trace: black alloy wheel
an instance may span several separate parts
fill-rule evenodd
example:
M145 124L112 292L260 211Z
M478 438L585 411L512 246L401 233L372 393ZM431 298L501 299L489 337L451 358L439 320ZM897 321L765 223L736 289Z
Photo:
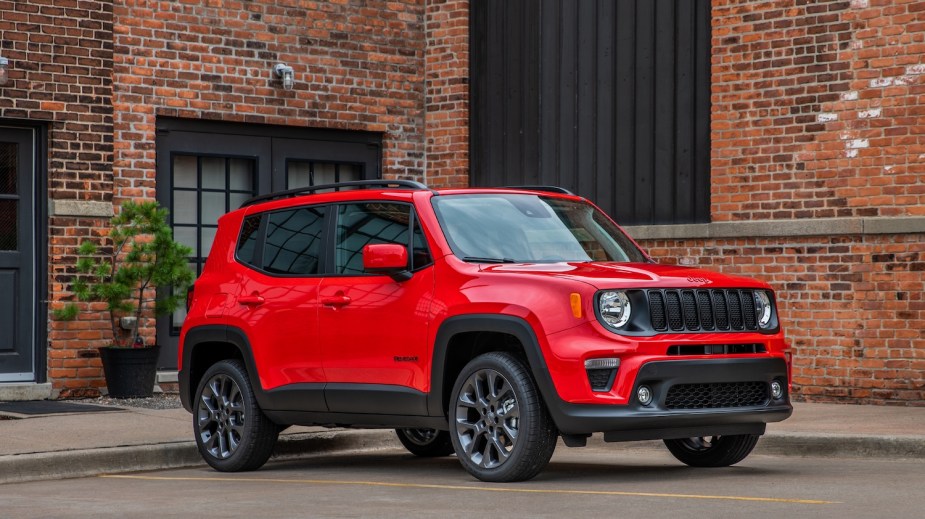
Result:
M558 433L544 405L530 373L524 363L512 354L493 351L473 359L460 373L451 396L450 411L450 435L458 457L466 470L482 481L506 482L527 480L538 474L547 464L555 449Z
M194 433L198 449L204 460L217 471L230 472L255 470L263 465L271 455L281 429L266 417L260 409L248 379L245 367L239 360L223 360L211 366L202 379L197 390L193 418Z

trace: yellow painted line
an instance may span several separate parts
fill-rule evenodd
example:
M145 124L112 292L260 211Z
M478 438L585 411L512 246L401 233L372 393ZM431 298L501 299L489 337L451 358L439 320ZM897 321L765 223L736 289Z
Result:
M100 478L154 481L191 481L214 482L245 482L301 484L367 486L382 487L492 492L539 494L619 496L717 500L817 505L838 504L838 502L819 500L734 496L633 492L580 490L515 488L498 486L486 487L409 483L396 483L369 481L294 479L199 477L179 477L116 475L101 475Z

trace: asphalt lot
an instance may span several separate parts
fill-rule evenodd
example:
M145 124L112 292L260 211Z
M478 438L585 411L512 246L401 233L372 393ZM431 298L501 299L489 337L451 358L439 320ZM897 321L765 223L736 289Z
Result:
M626 445L608 445L573 450L560 446L547 470L534 480L516 484L489 484L478 482L465 473L454 458L419 459L397 449L270 463L260 471L243 474L222 474L206 468L196 468L5 485L0 486L1 516L14 518L195 517L257 517L261 519L300 517L449 517L497 516L508 517L769 517L825 517L840 518L868 517L919 518L925 508L925 494L922 490L925 468L923 461L846 458L811 458L752 455L738 466L721 469L691 469L675 461L664 449Z

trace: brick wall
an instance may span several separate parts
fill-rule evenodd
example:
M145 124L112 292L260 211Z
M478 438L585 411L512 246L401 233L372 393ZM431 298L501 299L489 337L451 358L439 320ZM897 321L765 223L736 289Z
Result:
M264 0L218 2L126 1L116 7L114 20L115 198L154 197L155 120L159 116L379 132L383 133L383 174L389 177L423 179L424 170L424 8L420 0L351 2L345 1L286 3ZM295 69L295 87L285 92L270 69L280 61Z
M713 0L712 123L712 224L750 221L760 237L712 238L710 232L675 233L677 239L647 239L642 244L663 261L697 265L765 279L778 291L780 309L794 352L794 384L797 399L859 403L925 405L925 221L925 97L925 1L805 1L799 0L752 2Z
M697 265L766 279L778 290L783 320L794 348L796 398L821 401L925 405L925 273L925 61L925 0L776 1L713 0L712 224L758 225L763 232L718 238L714 231L688 233L681 225L670 239L651 237L642 244L663 261ZM383 132L383 169L385 176L422 179L437 187L468 184L468 0L333 1L292 4L268 1L170 2L63 0L43 3L0 1L0 53L11 60L11 83L0 92L0 118L47 122L49 197L54 201L96 204L91 211L52 210L48 225L50 301L57 307L74 262L74 250L80 237L100 234L111 200L154 197L155 121L159 116ZM49 323L49 378L64 397L94 393L102 384L95 348L108 342L108 322L89 312L76 321ZM284 92L270 73L276 61L295 68L295 89ZM785 232L805 223L830 232Z
M0 89L0 119L45 124L48 137L48 198L53 201L107 202L112 197L112 116L111 93L112 41L112 1L66 0L53 2L0 1L0 54L10 60L10 83ZM66 397L95 392L102 383L95 349L107 325L98 315L84 315L78 322L49 322L48 376L54 387ZM51 217L47 225L49 263L48 270L51 306L56 306L64 282L73 268L78 237L89 235L102 224L102 220L61 215Z
M744 2L717 0L713 1L713 110L712 213L714 221L822 217L925 215L925 188L918 177L925 171L925 123L922 97L925 80L925 2L884 0Z
M434 187L451 187L468 186L469 116L468 110L469 88L468 82L469 70L469 0L464 0L426 1L425 61L426 109L426 133L427 183Z

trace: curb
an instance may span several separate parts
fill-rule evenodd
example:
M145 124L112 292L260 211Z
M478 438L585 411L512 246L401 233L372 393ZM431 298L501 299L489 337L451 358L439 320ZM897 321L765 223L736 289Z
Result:
M148 445L141 445L0 456L0 484L45 480L76 478L107 474L205 466L194 441L185 441ZM281 436L271 460L281 460L359 451L371 451L399 447L397 440L391 430L352 430L314 433L300 433Z
M778 433L763 436L757 446L756 453L763 454L808 457L844 457L882 459L908 458L917 459L925 459L925 436L875 436L810 433Z
M205 466L193 441L168 443L0 456L0 484L45 480L76 478L108 474ZM763 436L755 450L755 454L802 457L840 457L878 459L925 459L925 436L869 436L778 432ZM353 452L365 452L401 448L392 430L364 430L352 429L282 435L271 460L301 459L316 456ZM590 448L606 449L615 444L606 444L598 434L587 443ZM663 449L660 441L626 443L622 445Z

